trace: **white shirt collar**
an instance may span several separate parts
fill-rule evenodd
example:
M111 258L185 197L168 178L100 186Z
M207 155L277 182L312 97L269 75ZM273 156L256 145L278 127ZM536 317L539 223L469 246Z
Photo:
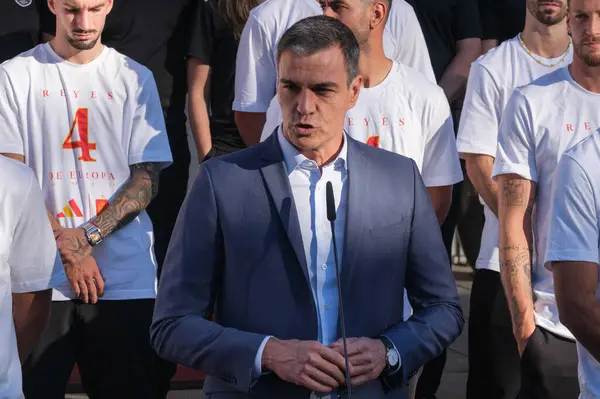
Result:
M283 135L282 126L280 125L277 131L279 143L283 154L284 161L289 175L299 166L306 162L313 162L300 153ZM338 155L334 161L327 164L325 167L332 165L335 166L340 166L346 169L347 159L347 138L345 132L343 134L343 145Z

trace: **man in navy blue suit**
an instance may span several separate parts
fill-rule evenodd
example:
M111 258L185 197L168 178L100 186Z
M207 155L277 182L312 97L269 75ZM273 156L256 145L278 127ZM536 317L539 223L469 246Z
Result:
M414 372L449 346L460 334L464 322L455 285L433 207L413 160L359 143L343 133L345 114L357 101L363 79L358 75L359 46L352 32L340 22L322 15L301 20L286 32L278 46L279 97L284 123L264 142L237 153L210 160L200 166L199 174L180 214L162 274L151 332L153 346L163 358L207 372L204 391L208 399L273 398L345 397L345 364L340 337L339 305L332 234L327 217L325 186L331 182L338 216L334 224L348 344L349 372L354 399L406 398L406 384ZM403 322L403 294L406 287L415 314Z

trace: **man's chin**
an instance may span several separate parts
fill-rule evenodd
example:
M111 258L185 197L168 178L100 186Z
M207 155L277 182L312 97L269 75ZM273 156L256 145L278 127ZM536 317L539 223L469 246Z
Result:
M93 39L83 40L70 39L69 42L72 47L78 50L89 50L95 47L96 43L98 42L98 38Z

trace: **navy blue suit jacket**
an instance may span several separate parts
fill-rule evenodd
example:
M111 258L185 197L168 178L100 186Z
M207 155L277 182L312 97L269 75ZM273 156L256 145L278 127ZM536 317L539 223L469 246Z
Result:
M298 218L277 134L273 134L265 142L233 154L212 159L201 165L198 176L181 210L162 272L151 331L153 345L161 357L207 373L204 390L214 398L308 398L309 391L281 380L274 374L264 375L254 384L251 376L257 351L266 334L282 339L318 340L317 314L310 285ZM412 373L439 354L460 335L464 322L454 279L430 198L414 162L408 158L362 144L348 137L348 200L341 280L347 337L374 337L384 334L394 342L401 356L402 372L393 377L406 382ZM387 391L379 380L352 391L354 398L402 398L407 394L404 388ZM403 321L403 293L406 287L415 313L408 321Z

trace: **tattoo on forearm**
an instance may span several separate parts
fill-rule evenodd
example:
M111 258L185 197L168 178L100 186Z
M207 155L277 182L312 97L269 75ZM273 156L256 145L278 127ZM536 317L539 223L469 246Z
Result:
M507 297L509 302L513 324L514 328L521 329L523 326L522 310L519 301L523 288L527 299L533 301L533 297L531 281L531 271L530 252L528 248L521 252L514 258L505 260L501 265L501 272L504 278ZM510 251L515 249L518 250L518 245L504 247L504 251Z
M520 179L512 179L504 182L503 187L503 193L502 200L503 205L508 206L521 206L525 204L526 199L524 193L525 189L524 185L524 181Z
M114 199L98 216L93 222L101 229L104 238L131 222L147 207L158 192L159 170L158 166L153 163L140 163L130 167L131 173L131 177L122 187Z

